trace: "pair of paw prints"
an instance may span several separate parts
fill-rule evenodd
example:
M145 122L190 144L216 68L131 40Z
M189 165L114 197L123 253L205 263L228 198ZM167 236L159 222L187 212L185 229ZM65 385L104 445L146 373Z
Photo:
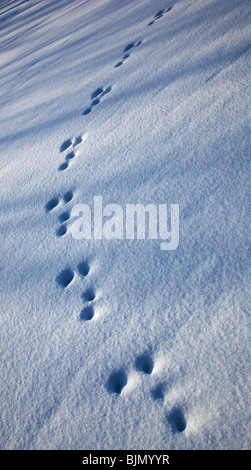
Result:
M162 9L158 11L155 15L153 20L148 23L148 27L149 26L153 25L156 21L163 17L164 15L165 14L171 11L172 9L172 7L167 8L166 10Z
M142 44L142 41L137 41L139 42L132 42L130 43L124 48L123 53L124 54L122 58L115 66L116 69L122 65L123 65L124 61L128 59L130 56L129 51L130 51L134 50L132 49L139 46Z
M49 212L53 211L60 203L61 202L65 207L73 198L73 191L69 191L64 194L62 198L55 197L49 201L48 202L45 206L46 211ZM60 226L56 231L56 235L60 237L66 234L67 232L67 226L66 222L70 219L70 213L68 209L64 210L59 215L59 221L61 225Z
M94 309L93 302L96 296L95 293L94 289L91 287L84 292L82 297L85 304L86 304L82 310L80 314L80 320L88 321L92 319L94 316Z
M120 369L120 370L113 372L110 376L107 383L107 388L110 393L120 394L127 383L127 375L124 369ZM135 361L135 369L140 372L151 375L154 365L152 358L149 354L146 353L137 357Z
M63 288L67 288L71 283L76 275L76 271L75 273L71 268L66 268L58 275L57 280L58 284L62 286ZM90 270L89 264L85 261L84 261L77 265L77 271L81 277L86 277L88 274Z
M70 164L70 162L74 159L76 155L73 149L75 147L79 145L82 141L83 140L81 136L79 136L75 138L74 142L70 139L65 140L62 144L60 148L60 153L64 152L67 150L68 152L66 156L65 155L65 160L59 167L59 171L62 171L68 168Z
M86 115L90 113L94 107L100 103L103 96L104 96L109 93L112 89L111 85L104 89L102 88L104 87L100 87L95 90L91 95L91 103L89 107L84 110L83 115Z
M171 411L166 414L166 416L167 422L173 433L179 433L183 432L186 428L187 426L186 419L184 415L184 413L181 407L176 406L171 409ZM164 402L165 394L165 390L166 386L162 383L158 383L151 391L152 400L160 402L162 405Z
M173 433L181 433L186 430L187 425L185 417L183 412L181 408L177 407L174 407L171 411L171 412L167 414L167 419Z

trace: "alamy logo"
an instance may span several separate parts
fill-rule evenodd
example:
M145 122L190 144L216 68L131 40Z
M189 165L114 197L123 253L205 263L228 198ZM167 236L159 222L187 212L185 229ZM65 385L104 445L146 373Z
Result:
M71 227L71 233L74 239L84 239L89 240L91 239L100 240L104 238L108 240L119 239L124 239L131 240L136 239L141 240L148 239L161 241L160 246L160 250L175 250L179 244L179 204L171 204L169 212L166 204L149 204L145 206L142 204L126 204L125 211L119 204L109 204L103 207L102 196L95 196L93 203L93 214L90 207L86 204L80 203L73 206L71 216L76 218Z

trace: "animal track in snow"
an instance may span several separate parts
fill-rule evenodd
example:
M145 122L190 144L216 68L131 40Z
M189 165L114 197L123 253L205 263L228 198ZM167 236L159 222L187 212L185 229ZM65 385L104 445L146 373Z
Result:
M115 66L115 68L120 67L122 64L123 66L123 61L119 61Z
M132 50L133 48L137 47L142 44L142 41L138 41L136 42L132 42L127 45L124 49L123 52L124 54L122 60L119 61L115 66L116 69L122 65L123 65L124 61L130 57L130 53L129 55L127 52Z
M56 236L61 237L67 233L67 225L64 223L70 219L70 211L66 210L59 215L59 221L62 225L56 230ZM60 199L57 197L55 197L49 201L45 206L46 212L50 212L59 205ZM72 200L73 196L73 192L72 191L68 191L63 195L62 200L63 198L63 203L66 204Z
M74 277L74 274L72 270L68 268L61 272L57 278L58 283L63 287L66 288L72 281Z
M66 160L70 160L74 158L75 156L75 155L74 151L71 151L70 153L66 155Z
M166 9L167 10L162 9L157 12L154 17L154 19L149 22L148 25L149 26L153 25L155 22L161 18L167 13L171 11L173 7L170 7Z
M92 110L92 108L90 107L88 108L86 108L83 113L83 115L85 115L89 114Z
M109 93L113 87L109 86L105 89L102 88L104 87L100 87L96 89L96 90L92 92L90 97L91 99L91 105L84 110L83 115L87 115L92 111L93 107L97 106L101 101L102 97Z
M93 100L91 104L93 106L95 106L100 103L100 99L98 98L97 98Z
M80 320L88 321L92 319L94 316L94 307L92 303L95 298L95 294L94 289L90 287L84 292L82 297L84 302L88 302L88 305L85 305L81 311L80 316ZM85 277L89 274L90 268L89 264L85 261L84 261L77 265L77 268L78 272L81 276Z
M180 408L173 408L169 415L168 416L168 420L174 433L179 433L183 432L186 428L186 420L182 411Z
M163 10L161 10L155 14L155 18L158 19L162 17L163 17L165 11Z
M68 140L65 140L62 144L60 148L60 152L64 152L67 149L72 145L72 143L71 139L66 139Z
M77 267L79 274L80 274L85 277L88 275L90 268L87 262L83 262L81 263L77 266Z
M110 393L113 393L120 394L127 383L127 376L124 370L120 368L120 370L114 372L110 374L107 384L107 388Z
M104 88L100 87L94 91L91 95L91 100L95 99L95 98L103 93L103 89Z
M77 269L79 273L80 274L85 277L86 277L90 270L90 268L89 264L85 261L79 264L78 263ZM72 273L72 279L74 275L72 270L71 269L67 269L63 271L63 276L64 278L67 273Z
M67 211L63 212L61 215L60 213L59 220L61 223L65 222L70 219L70 213Z
M164 388L162 384L158 384L155 388L151 390L151 394L154 401L156 401L158 400L163 402L164 398Z
M80 136L76 137L74 143L73 142L73 147L75 147L81 143L83 139L81 138L83 137Z
M83 300L89 304L85 305L80 314L80 320L84 320L87 321L91 320L94 316L94 307L92 302L95 298L95 293L92 288L88 288L83 295ZM64 288L68 287L73 280L75 275L73 270L70 268L66 268L58 275L56 279L59 285ZM90 270L89 264L85 260L76 266L78 272L81 276L86 277Z
M135 45L133 41L132 43L128 44L124 49L123 51L124 53L132 49L134 46Z
M68 153L65 158L65 162L59 166L59 171L62 171L68 168L69 166L69 161L71 160L75 157L75 153L76 152L72 151Z
M83 300L89 302L93 301L95 298L95 293L93 289L91 288L90 288L86 290L83 295Z
M66 234L67 232L67 227L64 223L64 225L61 225L57 231L56 233L58 237L59 236L60 237Z
M82 137L80 136L76 137L73 143L71 139L67 139L61 144L60 149L60 153L64 152L65 150L70 149L68 148L72 146L74 147L78 145L82 142Z
M80 320L84 320L87 321L91 320L94 316L94 309L92 305L87 305L89 306L84 307L81 312L80 315Z
M102 97L109 93L112 89L111 85L110 87L109 85L102 93L101 97L102 95Z
M74 148L80 144L83 140L81 136L77 136L73 141L70 139L65 140L61 145L60 149L60 153L64 152L67 150L68 152L65 157L65 161L58 167L59 171L63 171L67 169L69 167L71 159L72 161L76 155L73 149Z
M68 162L64 162L64 163L60 165L59 170L60 171L62 171L68 168L69 164Z
M73 197L73 192L71 191L69 191L65 193L63 197L63 198L66 204L67 203L71 201Z
M147 374L151 374L154 366L153 360L151 359L150 355L146 354L144 354L136 358L135 365L137 370L140 371L141 371Z
M46 211L49 212L56 207L59 203L59 199L58 198L54 198L50 200L45 206Z
M45 208L47 212L53 211L52 210L56 207L57 207L60 201L61 200L57 197L55 197L53 198L45 204ZM73 197L73 193L72 191L68 191L63 195L63 199L65 203L67 203L71 201Z

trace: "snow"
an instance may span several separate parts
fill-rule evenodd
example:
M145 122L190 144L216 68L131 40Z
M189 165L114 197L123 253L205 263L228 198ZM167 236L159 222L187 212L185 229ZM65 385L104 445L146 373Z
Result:
M250 283L248 227L250 123L249 106L249 70L250 48L248 35L250 8L249 0L87 0L63 1L35 0L2 0L0 6L0 33L1 41L0 80L1 210L0 214L1 280L1 449L246 449L250 447L249 367L250 361L249 289ZM160 240L76 240L71 236L72 208L78 203L88 204L92 209L95 196L102 196L104 205L119 204L124 209L127 204L180 204L180 243L175 251L160 251ZM93 99L100 99L100 103L91 105ZM163 16L154 16L165 9Z

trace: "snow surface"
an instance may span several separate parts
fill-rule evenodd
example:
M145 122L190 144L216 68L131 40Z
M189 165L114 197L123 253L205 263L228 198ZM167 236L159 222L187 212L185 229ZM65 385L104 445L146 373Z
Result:
M249 179L250 117L248 105L250 92L249 75L250 45L249 41L251 4L249 0L32 0L20 1L1 0L0 5L1 53L0 57L1 231L1 449L245 449L250 446L249 367L250 361L249 312ZM180 204L180 244L176 251L161 251L158 240L74 240L70 232L72 207L77 203L93 204L93 197L101 194L105 204ZM91 106L91 94L100 87L105 91L98 104ZM154 17L161 10L165 10L163 16Z

